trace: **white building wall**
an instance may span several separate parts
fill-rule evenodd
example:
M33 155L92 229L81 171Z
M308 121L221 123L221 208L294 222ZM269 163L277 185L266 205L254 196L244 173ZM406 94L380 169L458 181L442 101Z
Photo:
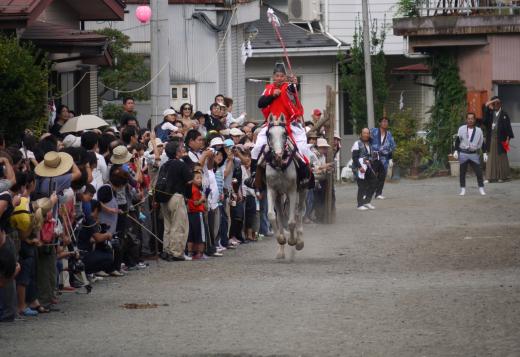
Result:
M350 44L352 43L356 28L361 21L361 0L321 0L321 7L323 15L322 20L325 27L332 35L345 42ZM386 36L384 50L386 54L390 55L395 54L403 54L403 41L402 37L393 35L392 24L392 19L397 9L397 0L369 0L369 14L371 21L371 25L376 20L379 27L384 25Z
M218 52L220 42L223 37L224 32L216 33L198 20L192 18L193 13L198 6L194 5L170 5L168 9L170 42L170 81L172 85L189 84L196 84L195 93L189 94L196 96L195 101L198 110L207 111L216 94L221 93L226 94L226 79L228 75L226 71L226 47L224 43ZM132 43L131 52L149 55L150 51L150 24L141 24L135 17L135 10L138 5L128 5L124 21L118 22L105 21L101 22L86 22L86 29L92 30L110 27L120 30L130 37ZM234 109L235 114L245 110L245 84L244 80L245 68L241 61L240 46L244 40L244 25L239 24L239 13L233 20L231 29L228 34L232 41L232 74L233 98L235 102ZM258 13L252 13L258 3L249 4L248 13L241 15L242 20L254 20L258 18ZM205 13L214 24L221 20L216 11L206 11ZM211 7L210 4L203 7ZM148 103L142 103L145 107Z

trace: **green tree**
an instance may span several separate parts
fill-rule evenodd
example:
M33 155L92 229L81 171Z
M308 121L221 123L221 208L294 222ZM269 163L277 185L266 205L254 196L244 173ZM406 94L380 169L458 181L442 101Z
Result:
M460 78L456 57L453 53L443 51L432 55L430 59L430 64L432 72L432 76L435 82L435 103L431 109L431 117L429 122L426 127L427 131L427 140L430 146L433 160L435 164L446 166L448 159L448 155L452 150L453 137L457 132L459 126L463 120L466 108L466 96L467 92L463 82Z
M97 31L96 32L109 38L109 49L114 59L114 64L110 67L102 67L99 74L102 83L111 88L124 91L133 89L149 81L150 77L150 71L144 62L144 56L129 52L131 45L130 38L122 32L118 30L109 28L105 28ZM131 94L134 98L143 100L149 98L149 92L147 87ZM101 97L109 90L105 89ZM121 94L118 96L122 97L125 95Z
M365 76L364 55L362 33L362 27L358 26L355 32L349 58L347 59L344 54L340 53L338 57L341 69L340 87L348 93L352 122L355 133L359 132L362 128L367 126L367 113ZM374 102L374 112L376 119L382 117L384 112L384 106L389 92L386 77L386 62L384 50L385 35L384 26L379 29L376 22L372 23L371 38L371 49L372 75Z
M20 44L16 38L0 36L0 91L0 106L3 110L0 120L0 126L6 138L10 140L17 140L25 128L38 129L47 122L46 112L47 108L48 82L48 68L46 59L36 59L34 47L27 43Z

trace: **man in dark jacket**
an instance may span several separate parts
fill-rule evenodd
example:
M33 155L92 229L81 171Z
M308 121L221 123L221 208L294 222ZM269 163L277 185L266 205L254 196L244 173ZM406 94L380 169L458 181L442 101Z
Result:
M216 103L213 103L210 107L210 114L205 115L205 124L204 124L208 132L212 130L220 131L221 130L225 129L225 127L221 120L221 111L220 104Z
M483 127L485 138L484 157L484 161L487 162L486 169L486 179L491 182L496 181L501 182L510 178L510 171L507 153L509 149L509 142L514 136L511 125L511 121L508 115L503 109L499 97L495 96L486 103L484 112Z

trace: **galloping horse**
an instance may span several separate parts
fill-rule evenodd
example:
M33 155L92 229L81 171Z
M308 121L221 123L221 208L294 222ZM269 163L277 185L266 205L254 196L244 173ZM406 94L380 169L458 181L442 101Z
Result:
M266 166L266 178L268 205L268 217L275 233L279 244L277 259L285 259L284 245L287 243L291 246L295 246L296 250L300 250L304 248L302 219L305 207L305 188L298 191L296 166L294 160L297 149L295 143L289 140L284 115L277 118L271 114L268 118L267 147L263 149ZM289 228L290 236L287 242L284 231L284 226ZM283 210L288 206L288 211Z

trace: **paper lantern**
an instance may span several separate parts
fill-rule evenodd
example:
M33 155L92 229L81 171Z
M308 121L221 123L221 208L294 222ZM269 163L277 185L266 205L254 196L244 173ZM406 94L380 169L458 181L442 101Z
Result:
M146 5L140 5L142 6L138 6L135 13L137 18L140 22L144 24L148 22L151 19L152 15L152 11L150 7Z

